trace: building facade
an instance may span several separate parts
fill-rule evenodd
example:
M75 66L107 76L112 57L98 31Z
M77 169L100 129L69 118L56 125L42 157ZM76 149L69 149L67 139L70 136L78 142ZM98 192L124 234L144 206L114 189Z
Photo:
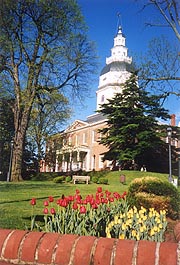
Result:
M47 143L46 150L46 161L42 161L41 168L42 173L51 171L60 172L76 171L81 169L87 171L95 170L97 171L107 169L111 169L112 165L112 161L103 161L103 155L107 150L107 148L99 143L101 136L98 130L106 126L106 118L100 113L96 113L87 117L86 121L76 120L67 128L62 132L50 137L50 139ZM96 105L96 110L99 110L101 105L107 102L107 99L113 98L116 93L121 93L124 82L129 78L133 70L132 62L132 58L128 56L128 50L126 46L126 39L120 26L114 39L114 44L111 50L111 56L106 58L106 63L101 72L99 78L99 84L96 93L97 102ZM171 119L172 126L175 126L175 116ZM179 140L175 145L177 149L179 146Z
M42 164L41 171L45 172L50 171L66 171L82 169L87 171L94 170L100 170L111 167L111 161L103 161L103 153L107 151L107 148L99 143L101 136L98 130L102 128L106 125L106 119L98 112L87 117L86 121L76 120L70 126L60 133L51 138L46 147L48 153L55 143L57 147L54 156L54 164L43 161ZM132 64L132 58L128 56L128 50L126 46L126 39L120 26L114 39L114 44L112 48L110 57L106 57L106 63L101 72L99 78L99 84L96 93L97 102L96 105L96 110L99 110L101 105L105 103L117 93L122 92L122 86L126 80L130 77L133 69Z

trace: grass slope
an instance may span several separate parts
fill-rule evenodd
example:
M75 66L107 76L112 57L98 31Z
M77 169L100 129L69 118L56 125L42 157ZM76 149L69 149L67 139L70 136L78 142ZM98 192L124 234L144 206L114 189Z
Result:
M15 183L0 182L0 212L1 216L0 221L0 228L23 229L28 229L30 226L30 219L32 207L30 203L31 198L33 197L37 199L37 204L35 208L35 212L37 215L41 215L44 208L43 201L50 196L54 196L56 199L61 197L62 194L67 195L74 195L76 189L80 190L82 196L89 194L94 194L98 186L97 184L92 183L88 185L86 184L76 184L68 183L56 184L51 181L25 181L21 182ZM112 192L118 191L121 195L123 192L128 190L128 187L131 181L135 178L147 176L151 176L158 177L162 179L167 180L167 174L163 174L147 172L131 171L115 171L113 172L109 172L107 175L109 181L109 185L101 185L104 190L108 190ZM126 176L126 185L121 184L119 180L122 173Z

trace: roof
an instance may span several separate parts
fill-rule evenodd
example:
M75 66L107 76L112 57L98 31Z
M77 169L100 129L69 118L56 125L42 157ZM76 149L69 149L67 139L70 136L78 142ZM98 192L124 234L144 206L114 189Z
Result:
M105 74L111 71L117 71L121 72L124 71L133 72L134 70L134 69L133 65L125 62L120 62L116 61L118 62L113 62L105 66L102 70L100 74L100 76Z
M96 123L97 122L106 120L106 117L101 113L97 113L92 115L91 115L87 117L87 121L89 124L92 123Z

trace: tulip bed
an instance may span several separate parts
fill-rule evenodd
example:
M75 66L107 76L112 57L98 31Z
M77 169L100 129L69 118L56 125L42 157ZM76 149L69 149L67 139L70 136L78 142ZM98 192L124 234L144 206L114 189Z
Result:
M50 232L56 232L64 234L72 233L71 234L111 237L133 239L137 240L146 239L156 241L163 241L163 235L167 225L165 211L158 213L153 209L147 210L143 208L139 211L136 208L130 209L126 197L126 191L121 194L117 192L111 192L107 190L103 191L102 187L98 187L95 194L89 194L83 199L79 190L77 188L74 195L66 196L62 195L62 197L55 200L53 196L50 196L44 200L42 207L43 222L39 223L37 220L37 216L34 214L37 201L36 198L32 198L30 202L32 207L31 224L31 230L36 230ZM146 229L144 228L146 220ZM149 218L151 214L151 218Z

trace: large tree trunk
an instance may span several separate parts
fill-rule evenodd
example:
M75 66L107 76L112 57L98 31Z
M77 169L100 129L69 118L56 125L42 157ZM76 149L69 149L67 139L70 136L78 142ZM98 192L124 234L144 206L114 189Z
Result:
M15 136L16 141L15 139L14 143L12 159L12 164L10 177L10 181L18 181L22 180L22 159L23 149L23 145L24 139L23 141L23 137L20 133Z
M22 162L24 146L26 133L27 128L29 119L30 112L31 110L31 106L28 106L23 112L20 116L21 111L17 111L13 114L20 117L17 119L15 119L15 132L13 150L12 157L11 172L10 177L10 181L20 181L23 179L22 176Z

